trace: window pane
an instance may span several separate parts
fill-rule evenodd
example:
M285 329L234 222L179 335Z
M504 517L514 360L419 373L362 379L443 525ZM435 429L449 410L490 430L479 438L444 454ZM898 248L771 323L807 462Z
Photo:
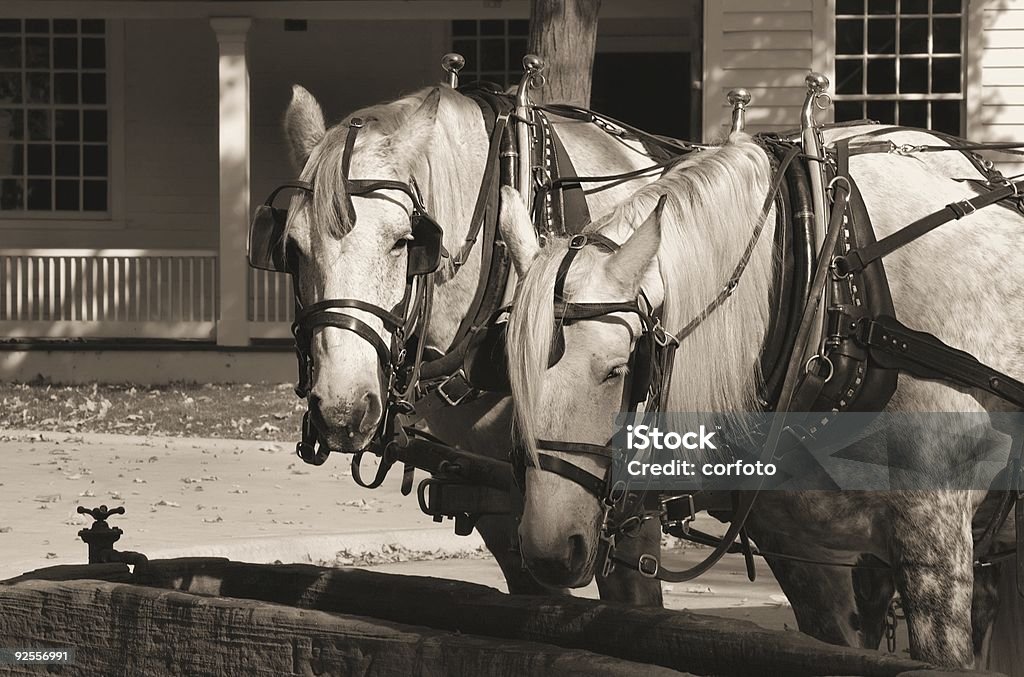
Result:
M476 20L456 20L452 22L452 36L474 36L476 33Z
M933 20L933 53L948 53L959 54L961 43L961 21L957 18L937 18Z
M961 134L961 116L960 112L961 106L961 101L937 101L932 103L932 129L955 135Z
M928 19L902 19L900 27L900 52L904 54L924 54L928 53Z
M869 19L868 24L868 52L872 54L890 54L895 53L895 47L896 25L895 19Z
M20 140L24 138L24 114L22 110L16 109L0 109L0 142L11 140Z
M529 21L524 19L508 20L508 34L511 36L527 36L529 31Z
M83 112L83 140L88 141L98 141L102 142L107 140L107 115L106 111L92 110L87 110Z
M928 103L925 101L901 101L898 107L900 125L922 128L927 128L928 124L927 116L928 108Z
M0 181L0 210L20 210L24 209L24 191L23 182L18 179L4 179Z
M504 40L482 40L480 44L480 63L479 67L481 70L504 71L506 67L505 58Z
M890 94L896 92L895 59L878 59L869 62L867 72L867 89L866 93L875 94Z
M53 19L53 33L76 33L78 29L77 24L77 20L73 19Z
M30 175L50 175L52 172L52 164L51 159L52 147L48 144L28 144L28 169L27 173Z
M21 77L20 73L0 73L0 103L21 103L22 99L21 92Z
M0 174L11 175L19 175L23 173L23 160L24 146L21 144L0 144Z
M896 0L868 0L868 12L871 14L894 14L896 7Z
M895 108L896 102L892 101L868 101L866 104L866 113L868 118L884 123L895 124Z
M54 79L54 101L59 104L76 104L79 102L78 91L78 73L55 73L53 77Z
M82 67L92 69L101 69L105 67L105 42L103 39L89 38L82 39Z
M18 68L22 66L21 59L22 46L20 37L14 37L0 36L0 68Z
M78 60L78 47L76 38L57 38L53 40L54 50L54 67L60 69L76 69L79 67Z
M900 60L900 93L927 93L928 89L928 59L919 59L905 58Z
M62 144L55 147L55 174L58 176L80 176L80 149L78 145Z
M28 182L27 199L26 201L28 210L44 210L48 211L52 209L52 181L48 179L29 179Z
M842 122L861 119L865 117L863 109L863 103L858 101L835 101L835 121Z
M58 110L54 112L56 121L55 132L56 140L63 141L75 141L79 140L79 110Z
M837 5L837 14L864 14L864 0L838 0Z
M26 67L31 68L50 68L50 40L46 37L30 37L26 39Z
M932 91L938 93L957 93L961 92L960 83L961 60L958 58L936 58L932 60Z
M50 27L49 20L45 19L27 19L25 22L25 31L28 33L50 33Z
M28 111L28 134L30 140L50 140L52 137L52 132L51 111L48 110L32 109Z
M79 180L56 180L55 202L57 210L70 210L77 211L80 209Z
M933 11L936 13L962 13L962 5L961 0L933 0Z
M900 10L902 15L913 14L928 14L928 0L901 0Z
M83 103L90 104L102 104L106 103L106 76L102 73L86 73L82 75L82 97Z
M480 35L489 36L503 36L505 31L505 24L504 20L497 19L499 20L480 20Z
M508 69L512 70L522 63L522 60L527 51L527 41L524 39L512 39L508 41Z
M106 145L88 145L83 147L83 175L88 176L107 177L107 164L108 154Z
M6 33L21 34L21 21L18 19L0 19L0 33Z
M836 37L836 51L840 54L860 54L864 53L863 21L859 19L842 19L837 21Z
M50 74L48 73L28 73L26 76L26 101L29 103L35 103L48 104L51 102L50 79Z
M839 94L859 94L863 93L863 85L862 81L863 73L863 62L860 60L842 60L836 59L836 76L837 80L836 91Z
M84 180L83 185L83 209L87 211L107 211L107 181Z

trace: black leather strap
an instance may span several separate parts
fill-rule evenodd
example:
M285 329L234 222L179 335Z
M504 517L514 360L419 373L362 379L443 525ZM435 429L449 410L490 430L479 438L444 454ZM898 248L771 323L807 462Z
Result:
M958 220L1009 197L1020 194L1024 186L1024 180L987 191L976 197L948 204L942 209L922 218L876 242L836 258L833 263L836 274L842 276L862 270L869 264L886 256L937 228L954 220Z

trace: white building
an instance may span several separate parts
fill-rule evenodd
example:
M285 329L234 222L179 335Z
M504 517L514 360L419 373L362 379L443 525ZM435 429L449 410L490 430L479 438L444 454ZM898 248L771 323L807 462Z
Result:
M0 7L0 338L0 378L110 379L291 380L295 366L287 342L291 300L286 277L248 270L243 256L249 209L292 174L279 124L295 81L318 96L330 118L440 80L439 57L447 51L461 51L469 62L462 79L517 80L529 5L523 0L326 0L318 1L6 0ZM755 96L748 120L751 131L796 127L808 70L824 71L836 85L835 112L842 119L869 118L960 133L978 140L1024 139L1024 2L1018 0L662 0L603 0L592 107L656 131L689 138L719 136L729 115L724 92L742 85Z

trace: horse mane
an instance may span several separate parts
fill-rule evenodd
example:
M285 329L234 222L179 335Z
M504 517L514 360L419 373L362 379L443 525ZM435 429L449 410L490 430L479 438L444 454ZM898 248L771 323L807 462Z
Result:
M362 157L369 152L375 153L381 165L388 166L397 173L389 153L390 148L403 140L394 135L419 107L427 96L436 90L441 92L434 135L429 145L410 169L431 214L443 227L451 224L454 228L445 228L445 240L464 237L465 233L458 230L470 220L464 205L457 202L460 195L476 196L478 186L468 184L466 178L480 175L468 165L474 160L466 146L474 140L466 131L478 126L485 144L486 139L479 107L468 98L445 86L427 87L392 101L373 105L357 110L327 130L323 138L310 155L299 178L313 184L310 226L322 235L338 239L349 233L354 225L349 219L346 207L347 201L342 165L350 120L357 117L366 121L354 151ZM449 258L440 271L442 278L453 273Z
M770 166L766 154L747 134L733 134L724 145L688 156L659 179L643 187L601 219L588 226L587 231L599 232L621 242L643 225L663 194L668 196L661 218L662 237L657 259L664 286L663 323L670 332L678 331L702 310L722 290L756 227L764 217L763 206L770 177ZM759 356L769 320L768 291L774 270L769 222L735 293L682 342L676 354L674 376L663 410L681 412L737 412L758 410L756 386L760 383ZM568 240L554 240L541 250L521 283L508 329L509 368L516 412L516 431L522 445L535 454L535 422L555 323L551 308L555 278ZM592 248L583 249L564 286L570 301L584 288L601 289L596 258L611 255Z

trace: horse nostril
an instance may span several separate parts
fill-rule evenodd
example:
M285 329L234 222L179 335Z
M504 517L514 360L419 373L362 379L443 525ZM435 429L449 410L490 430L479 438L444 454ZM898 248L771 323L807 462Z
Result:
M373 392L368 391L363 397L365 408L360 423L360 429L363 433L367 433L376 426L382 414L382 410L380 398Z
M573 572L578 572L582 571L588 560L585 540L582 535L577 534L569 537L569 555L568 562L569 570Z

